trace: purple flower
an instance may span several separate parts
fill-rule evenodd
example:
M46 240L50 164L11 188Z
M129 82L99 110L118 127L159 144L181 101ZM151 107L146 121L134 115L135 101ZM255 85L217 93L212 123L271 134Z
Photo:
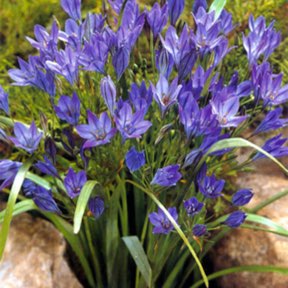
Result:
M212 198L213 199L221 196L221 191L222 193L225 183L225 181L221 179L222 180L217 180L215 175L213 174L214 175L210 176L205 175L205 176L198 179L198 183L200 192L206 197L208 198Z
M225 9L223 9L219 18L220 22L220 29L222 33L226 35L230 33L234 28L232 21L232 14L228 13Z
M142 134L144 134L152 125L151 121L144 120L145 112L144 110L136 111L134 115L131 106L126 102L124 102L122 107L117 111L117 115L115 116L115 120L117 128L121 134L124 141L128 138L140 138Z
M215 115L212 114L211 107L209 104L202 109L199 108L198 103L194 98L191 92L183 92L179 97L179 112L180 120L183 125L188 139L194 136L208 135L218 130L218 123L216 119Z
M192 231L194 236L199 237L200 237L206 234L207 233L207 229L206 225L201 224L197 224L193 226Z
M88 204L89 209L92 213L97 220L103 213L105 209L105 205L104 201L102 197L96 196L97 197L90 198Z
M170 165L163 168L159 168L156 173L151 183L151 184L155 185L159 185L165 187L175 186L178 181L182 178L182 174L179 171L180 165Z
M14 128L14 133L16 137L10 137L10 139L15 145L15 146L23 149L31 154L38 148L40 142L43 135L43 133L39 133L36 126L34 120L29 128L24 125L21 123L15 123Z
M41 171L43 173L51 176L57 178L61 179L60 178L59 174L57 170L53 164L48 158L49 157L44 156L44 162L40 161L38 161L35 165L35 167Z
M54 81L54 73L48 70L45 74L42 70L44 68L38 56L29 56L28 62L26 62L20 58L18 58L20 69L10 69L8 72L9 76L15 81L12 85L19 86L33 86L44 91L50 95L50 96L55 97L56 89Z
M279 107L274 110L268 112L268 113L256 129L253 134L255 135L262 132L267 132L271 130L275 130L283 127L287 125L288 123L288 119L280 119L283 109Z
M85 171L81 171L77 173L71 168L69 168L69 170L64 180L64 184L67 192L70 198L74 198L79 195L84 185L87 181L87 179Z
M74 91L72 98L68 96L61 96L58 103L58 106L55 106L54 109L58 117L63 120L74 126L77 125L80 115L80 101L76 93Z
M121 11L123 4L125 0L108 0L109 3L112 9L119 15Z
M0 110L2 110L8 115L10 114L9 109L8 99L8 95L1 86L0 84Z
M249 203L253 196L253 193L248 189L241 189L234 194L232 198L232 204L236 206L243 206Z
M66 46L65 50L61 50L61 51L56 53L55 56L55 61L50 61L50 60L45 62L46 66L53 72L57 74L61 75L72 85L75 83L78 77L78 60L79 56L77 52L74 51L71 47L67 46Z
M158 211L158 213L154 212L149 215L149 219L151 223L154 227L153 230L153 234L167 234L173 230L175 228L174 227L163 211L159 208ZM170 207L172 208L168 208L168 211L175 221L177 222L178 216L178 215L177 211L175 207Z
M266 141L264 145L263 144L262 149L269 153L276 158L279 158L288 155L288 147L286 146L283 147L283 146L286 142L288 138L282 138L281 140L282 134L280 134ZM258 159L263 158L267 157L259 152L254 156L253 160L254 160Z
M213 114L216 115L218 121L221 127L236 127L245 120L248 116L235 116L238 112L240 104L239 103L239 98L237 97L233 97L229 99L225 100L224 100L219 97L215 98L211 101L212 111Z
M153 33L154 38L156 38L166 25L168 20L168 8L167 4L164 4L162 8L160 7L159 3L155 3L152 8L151 10L147 15L147 21Z
M104 25L106 20L106 16L102 17L104 16L101 14L94 14L88 13L85 20L83 24L83 28L85 37L88 41L90 41L91 37L97 33L98 31L98 33L103 31Z
M35 184L31 181L29 180L25 180L23 184L23 191L25 195L26 196L32 198L34 202L41 210L54 213L61 214L61 212L52 196L52 194L51 190L47 190L44 188Z
M201 211L204 205L203 203L198 201L197 198L193 197L185 201L183 205L188 215L188 216L192 217L197 214Z
M115 85L109 75L107 76L109 77L102 78L101 83L101 93L107 106L109 111L110 111L111 115L114 115L114 111L116 107L116 89Z
M114 54L112 58L112 63L116 73L118 81L120 79L122 75L125 71L129 64L130 58L130 51L128 47L124 45L121 47L116 49Z
M171 55L178 71L180 81L184 79L191 71L197 59L197 53L195 44L193 39L188 31L187 25L185 25L182 30L180 37L178 37L176 30L173 26L169 27L166 33L165 40L160 36L161 42L163 46Z
M264 102L264 105L279 105L287 102L288 98L288 84L282 86L282 82L283 74L273 74L269 62L265 62L258 66L254 64L252 71L252 81L253 83L255 96L257 101L258 101L262 98Z
M223 223L232 228L236 228L240 226L245 220L247 216L244 212L240 211L233 211Z
M274 23L273 22L266 28L265 17L261 16L254 20L252 14L249 19L249 25L250 33L246 38L243 34L243 44L248 56L248 58L250 65L256 64L261 55L265 56L263 57L265 62L273 52L279 45L281 41L281 37L280 33L275 31L273 27Z
M144 81L143 80L140 86L136 85L138 84L132 83L131 88L131 92L130 90L129 97L130 101L133 105L136 111L144 110L146 114L152 102L153 98L152 93L153 95L152 90L150 86L149 89L147 89Z
M22 165L22 163L9 160L0 160L0 172L1 170L0 177L1 184L0 187L0 191L9 186L13 183L15 177L19 169Z
M155 57L156 59L156 67L160 74L161 74L167 79L168 79L172 71L174 64L173 58L172 56L166 49L162 48L158 50L157 49Z
M57 148L55 143L53 139L49 137L45 139L45 141L44 145L46 154L50 157L51 160L52 158L52 162L55 163L56 161Z
M29 37L25 37L33 47L37 49L41 52L45 54L45 57L53 58L55 53L57 50L57 46L59 33L59 29L57 24L55 20L52 25L51 34L49 34L45 28L43 26L39 25L35 25L34 29L34 33L36 40L33 39Z
M79 64L83 65L83 69L89 71L95 71L100 73L103 74L105 73L105 66L107 61L109 49L109 47L106 42L106 41L103 36L98 33L93 35L92 35L89 41L90 42L85 42L84 47L82 51L79 56Z
M88 140L84 142L83 149L90 148L109 143L111 139L115 134L117 129L113 128L112 129L112 124L110 119L106 112L103 112L98 119L96 115L94 115L91 111L87 111L88 124L78 125L76 128L78 134L83 138Z
M207 10L208 6L206 0L195 0L193 4L193 9L192 7L193 14L197 14L199 8L201 7L205 10Z
M170 20L172 25L175 26L176 23L178 19L182 13L184 9L185 5L185 0L168 0L168 7Z
M134 172L140 169L146 162L145 158L145 154L144 150L140 152L137 151L134 146L127 152L127 153L125 158L127 167L131 171L129 172Z
M61 5L63 9L69 16L75 20L80 20L81 18L81 0L61 0Z
M161 110L162 115L162 117L169 107L177 102L177 99L182 86L178 84L178 78L176 77L173 81L170 86L166 78L162 75L160 75L160 77L156 87L151 83L152 90L154 99L158 104Z

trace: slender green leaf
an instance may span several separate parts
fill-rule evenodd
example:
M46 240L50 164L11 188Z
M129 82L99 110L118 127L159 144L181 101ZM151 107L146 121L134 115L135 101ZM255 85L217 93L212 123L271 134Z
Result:
M152 271L150 266L146 255L141 243L138 238L137 236L128 236L122 238L125 243L138 268L142 275L148 287L151 287Z
M288 268L279 267L273 266L250 265L246 266L239 266L226 269L219 271L216 272L208 276L208 279L211 280L227 275L235 273L244 272L250 272L267 273L271 272L272 273L276 273L288 275ZM195 288L199 287L203 284L203 280L200 280L194 284L191 288Z
M242 230L244 228L252 230L256 230L270 233L276 234L281 236L288 237L288 235L286 231L285 233L274 230L269 229L254 225L246 224L242 224L241 226Z
M202 265L195 251L191 245L189 241L182 230L178 224L170 214L163 204L159 201L152 191L149 191L144 188L140 185L136 183L133 181L127 180L127 182L131 183L137 187L149 196L155 203L161 209L172 224L175 229L180 237L181 237L186 246L189 250L195 261L199 269L204 282L207 288L208 286L209 288L209 283L206 274Z
M0 244L0 259L2 259L3 254L5 247L9 231L15 204L16 200L21 188L27 173L29 169L32 164L32 159L30 159L22 165L19 170L15 177L9 196L2 227L1 231Z
M75 235L73 232L73 228L72 225L57 215L50 213L40 211L43 215L51 221L62 234L70 245L74 252L77 256L82 266L88 281L91 287L96 287L95 281L93 275L89 262L88 263L87 258L85 255L84 251L79 235Z
M48 190L52 189L51 188L51 187L50 183L41 177L37 175L30 172L28 172L26 178L32 181L36 184L43 187L44 188Z
M201 167L207 156L212 153L223 149L232 148L249 147L254 149L263 154L274 162L281 168L282 168L284 172L288 174L288 169L279 161L273 156L272 155L255 144L245 139L241 138L229 138L231 139L226 139L218 141L218 142L213 145L212 146L204 156L200 162L198 166L199 167Z
M86 207L92 192L93 192L93 190L98 183L97 181L87 181L85 185L83 187L80 194L79 198L78 198L75 212L74 217L74 233L77 234L80 230L83 217Z
M214 0L210 7L209 12L215 11L215 19L219 19L218 18L220 15L226 4L227 0Z
M33 200L29 199L28 199L20 202L16 203L13 209L12 216L15 216L25 212L33 210L37 210L38 209L36 205L35 205ZM6 209L0 212L0 223L2 223L3 222L6 211Z
M273 229L276 233L280 233L283 235L288 236L288 230L287 230L278 224L277 224L273 221L265 217L259 215L247 213L247 216L246 221L249 221L254 223L261 224L268 227Z

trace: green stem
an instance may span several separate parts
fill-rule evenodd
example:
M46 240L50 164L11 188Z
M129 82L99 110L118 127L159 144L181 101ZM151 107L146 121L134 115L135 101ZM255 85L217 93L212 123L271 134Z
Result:
M128 182L133 185L137 187L149 196L165 214L166 216L174 227L178 234L182 239L185 244L189 250L194 259L198 266L204 282L207 288L208 286L209 288L209 283L203 267L195 251L191 245L190 245L189 241L182 230L181 229L178 224L170 214L164 206L151 191L148 191L140 185L132 181L128 180L125 181Z
M249 213L256 213L265 207L278 200L288 195L288 190L287 190L280 192L274 195L263 201L254 207L255 208L249 209Z
M97 287L103 287L102 282L102 278L101 274L100 267L97 256L95 252L95 248L93 244L92 238L89 225L88 218L84 218L84 221L85 231L87 239L90 252L92 257L93 265L95 270L97 283Z
M208 279L211 280L227 275L234 273L245 272L262 272L260 273L266 272L270 272L284 274L288 275L288 270L287 268L271 266L252 265L248 265L246 266L239 266L226 269L219 271L216 272L208 276ZM194 284L191 288L196 288L200 286L203 282L203 280L200 280Z

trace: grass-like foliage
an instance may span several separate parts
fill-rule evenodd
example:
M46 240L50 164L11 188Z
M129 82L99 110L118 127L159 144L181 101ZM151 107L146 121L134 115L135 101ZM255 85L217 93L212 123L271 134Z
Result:
M215 243L236 227L265 231L287 237L288 231L276 223L256 214L260 209L285 196L288 192L277 193L248 211L245 207L254 195L248 187L235 187L233 181L240 171L246 171L253 162L265 157L273 161L287 174L287 168L277 159L288 155L285 137L276 132L286 126L288 122L282 115L282 106L288 102L288 85L283 83L283 74L277 74L269 61L281 42L280 32L262 16L246 18L246 32L240 37L231 14L224 9L227 1L217 0L207 4L205 0L186 1L182 0L151 1L151 6L139 4L134 0L103 1L97 12L82 10L80 0L63 0L52 4L62 8L69 18L63 23L54 18L47 28L38 24L34 28L34 36L28 35L27 39L34 51L27 59L18 58L18 66L9 70L8 74L18 88L0 89L0 137L2 145L7 148L0 163L0 191L7 194L7 209L0 213L1 230L0 253L2 258L12 217L28 211L36 211L53 223L64 236L78 258L88 287L197 287L203 283L208 287L210 279L239 271L258 271L286 273L281 267L239 267L217 272L207 277L203 259ZM253 138L259 134L269 135L269 139L260 146L253 144ZM237 152L239 148L250 148L246 161L239 162ZM189 13L183 12L186 5Z

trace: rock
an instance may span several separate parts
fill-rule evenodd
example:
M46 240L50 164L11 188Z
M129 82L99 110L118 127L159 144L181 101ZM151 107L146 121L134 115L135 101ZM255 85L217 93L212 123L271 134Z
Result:
M214 264L215 271L235 266L248 265L275 265L281 267L288 267L288 238L265 232L238 228L234 230L220 242L212 253L212 260ZM257 164L255 172L240 175L238 179L238 185L242 188L252 188L255 193L253 199L246 208L251 208L274 194L288 189L288 180L280 170L279 168L266 159L261 159ZM218 282L221 288L284 288L288 288L288 276L274 273L256 273L245 272L241 273L233 274L221 278ZM277 223L288 229L288 213L287 204L288 196L287 196L260 210L258 214L265 216Z
M27 214L23 214L20 216L15 217L12 223L3 259L0 265L0 278L1 288L80 288L82 287L70 269L64 257L66 246L63 236L54 228L52 224L39 218L34 218Z

